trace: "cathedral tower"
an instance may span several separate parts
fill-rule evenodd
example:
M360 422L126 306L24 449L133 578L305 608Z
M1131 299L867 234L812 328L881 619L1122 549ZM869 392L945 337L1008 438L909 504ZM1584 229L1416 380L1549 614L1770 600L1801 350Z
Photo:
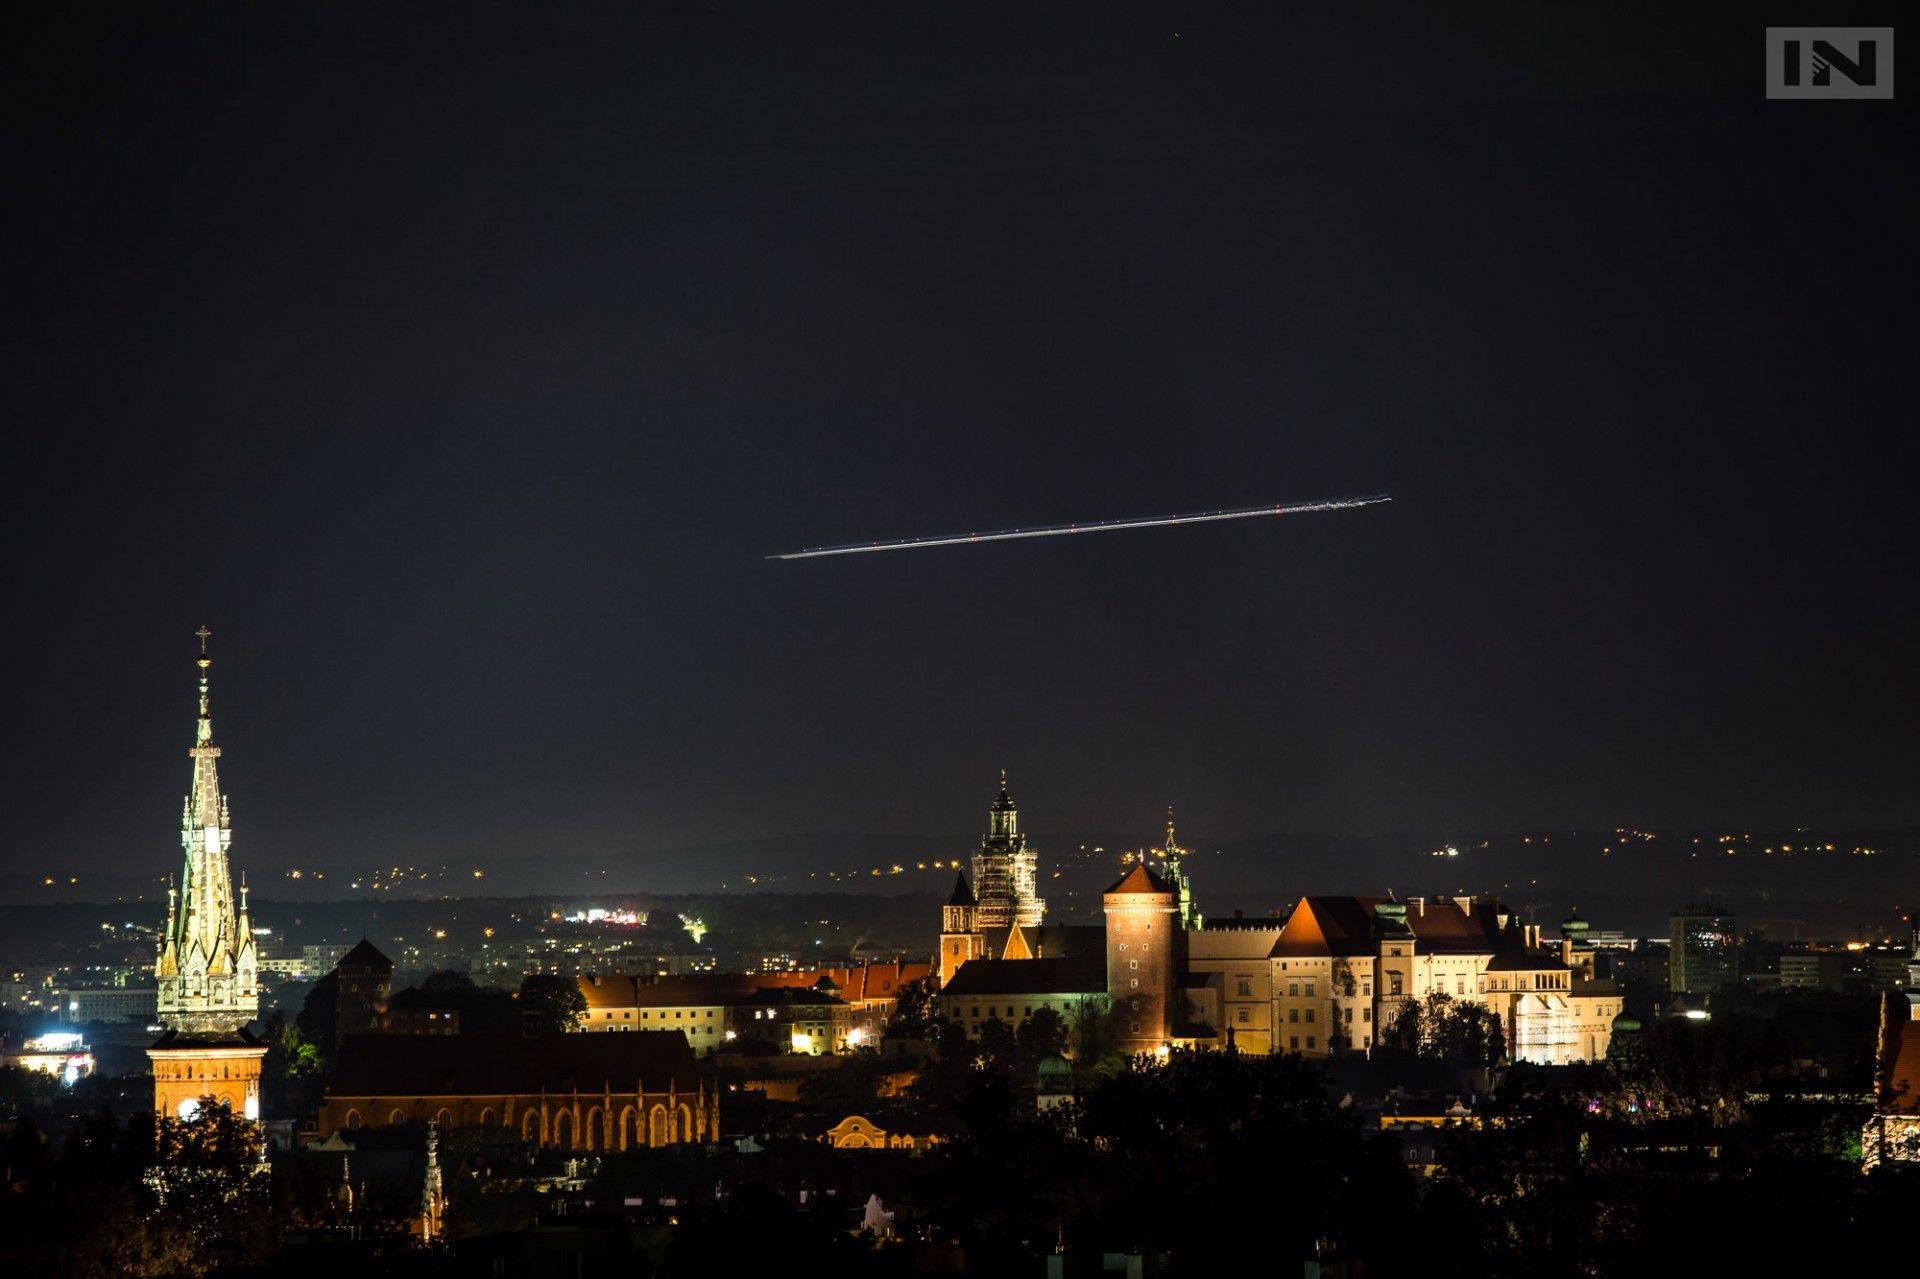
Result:
M1037 894L1037 854L1027 846L1026 837L1019 831L1018 810L1007 789L1006 774L1002 769L998 794L989 811L989 830L973 860L973 885L977 900L975 927L985 934L1015 926L1032 927L1041 924L1046 904Z
M971 960L984 957L986 953L986 937L976 926L977 903L963 872L958 874L953 892L943 909L938 968L939 985L944 987L961 965Z
M227 802L219 788L209 702L208 629L199 630L199 712L194 746L192 784L184 805L181 836L184 857L180 883L168 889L168 913L156 960L158 1013L166 1034L147 1051L154 1068L157 1112L184 1116L197 1107L202 1096L212 1096L249 1118L259 1118L259 1077L265 1048L245 1029L258 1013L257 954L251 931L245 883L235 892L228 861L231 832Z

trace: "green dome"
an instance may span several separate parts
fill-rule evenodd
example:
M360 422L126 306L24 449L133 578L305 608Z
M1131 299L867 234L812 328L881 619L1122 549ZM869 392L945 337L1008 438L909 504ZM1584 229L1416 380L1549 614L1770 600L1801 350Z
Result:
M1613 1020L1612 1029L1613 1033L1632 1032L1639 1032L1642 1028L1640 1021L1629 1014L1622 1013Z
M1578 941L1584 939L1590 928L1590 924L1580 917L1576 907L1561 924L1560 929L1562 936L1570 940Z
M1400 922L1404 921L1407 911L1405 904L1394 900L1389 900L1375 904L1375 913L1379 918Z

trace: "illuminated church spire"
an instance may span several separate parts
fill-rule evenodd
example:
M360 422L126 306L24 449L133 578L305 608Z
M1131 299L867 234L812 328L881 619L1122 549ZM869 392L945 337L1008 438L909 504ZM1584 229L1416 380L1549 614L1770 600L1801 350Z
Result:
M1168 806L1165 840L1155 857L1160 875L1174 889L1181 927L1189 931L1199 930L1203 924L1203 918L1194 901L1191 881L1184 864L1189 851L1179 844L1176 837L1173 808ZM1141 860L1146 862L1148 855L1143 852Z
M1019 829L1017 806L1010 795L1005 770L1001 770L998 794L990 807L988 832L973 860L973 889L978 901L974 925L981 930L1003 929L1012 926L1030 927L1040 925L1046 904L1037 894L1037 855Z
M257 957L247 915L244 886L237 904L228 861L231 831L227 800L220 790L216 762L222 751L214 744L210 712L208 630L203 626L197 633L200 642L198 704L191 787L183 805L181 836L183 865L178 888L169 887L168 915L156 966L160 1019L171 1028L194 1034L231 1033L253 1019L258 1008Z

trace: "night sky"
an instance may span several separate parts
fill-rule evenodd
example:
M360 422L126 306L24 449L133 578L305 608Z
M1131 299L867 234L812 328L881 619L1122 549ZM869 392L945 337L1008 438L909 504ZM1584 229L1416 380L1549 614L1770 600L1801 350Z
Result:
M263 872L317 859L604 853L640 877L672 846L823 830L976 838L1000 766L1038 831L1153 829L1170 802L1196 838L1555 825L1920 822L1920 612L1913 519L1915 173L1905 104L1765 102L1758 12L1437 6L1269 17L1267 7L1028 13L1025 8L591 7L487 18L477 6L177 6L170 17L45 6L8 18L7 343L4 869L172 867L192 729L194 628L213 627L215 721L241 862ZM826 543L1378 492L1392 505L1294 518L788 564L764 555Z

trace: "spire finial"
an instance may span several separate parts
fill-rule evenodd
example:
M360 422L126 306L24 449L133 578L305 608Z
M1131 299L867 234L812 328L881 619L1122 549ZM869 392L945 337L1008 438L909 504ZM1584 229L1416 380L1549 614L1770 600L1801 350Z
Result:
M207 642L212 632L203 624L195 633L199 640L199 655L196 660L199 671L199 727L197 735L197 745L204 746L211 744L209 684L208 675L211 659L208 653Z

